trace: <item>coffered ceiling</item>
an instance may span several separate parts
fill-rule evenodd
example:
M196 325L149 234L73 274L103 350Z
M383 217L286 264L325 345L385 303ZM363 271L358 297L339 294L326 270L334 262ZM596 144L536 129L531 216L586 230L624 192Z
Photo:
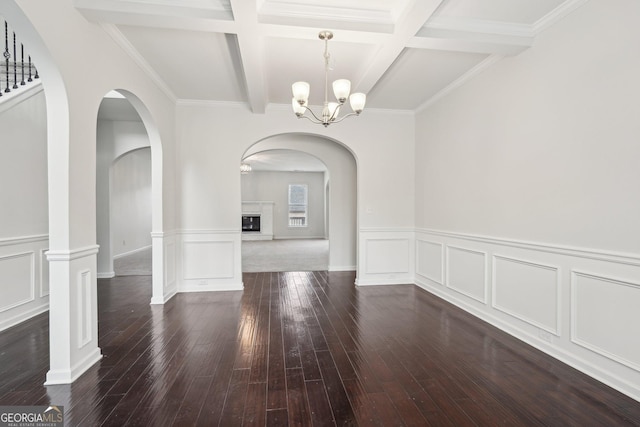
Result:
M324 96L323 54L324 44L317 38L320 30L332 30L335 36L329 43L331 72L330 79L347 78L352 81L352 91L368 93L367 108L416 110L435 101L505 56L516 55L531 46L539 33L587 0L234 0L74 0L76 7L88 20L98 23L126 50L169 96L176 100L244 103L255 113L263 113L269 104L291 104L291 83L300 79L311 83L310 104L322 104Z

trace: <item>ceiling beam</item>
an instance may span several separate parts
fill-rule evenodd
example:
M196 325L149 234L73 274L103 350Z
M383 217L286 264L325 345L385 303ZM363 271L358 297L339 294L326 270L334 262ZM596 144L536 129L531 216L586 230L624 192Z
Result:
M399 15L397 20L394 25L394 30L392 35L380 48L370 61L367 69L354 88L361 92L368 93L391 66L409 42L424 25L433 14L443 0L411 0Z
M235 24L231 11L222 7L188 7L178 4L170 4L162 5L130 2L119 0L74 0L74 6L88 21L109 24L184 30L229 33L236 33Z
M234 18L237 28L237 40L240 62L241 62L248 102L253 113L264 114L266 106L266 89L263 50L264 38L259 35L258 26L258 20L255 2L244 0L230 0Z

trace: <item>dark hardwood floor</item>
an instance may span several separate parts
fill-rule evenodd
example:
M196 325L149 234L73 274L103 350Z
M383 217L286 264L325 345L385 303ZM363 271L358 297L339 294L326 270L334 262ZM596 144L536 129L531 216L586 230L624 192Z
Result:
M412 285L355 288L353 273L246 273L244 292L178 294L164 306L150 306L150 276L131 276L99 281L99 340L104 358L70 386L42 386L48 367L48 314L44 314L0 334L0 405L64 405L68 426L256 425L467 426L601 426L640 425L640 403L611 389Z

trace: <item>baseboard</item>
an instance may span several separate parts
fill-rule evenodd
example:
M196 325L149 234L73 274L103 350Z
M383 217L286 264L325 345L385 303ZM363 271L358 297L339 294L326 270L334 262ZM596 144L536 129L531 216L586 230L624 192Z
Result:
M23 312L15 316L0 322L0 332L10 328L19 324L31 318L48 311L49 307L48 301L46 304L40 306Z
M169 301L172 298L177 294L177 290L173 289L167 293L163 296L159 298L152 297L150 304L153 305L162 305Z
M97 278L100 279L110 279L115 277L115 272L113 271L111 272L98 272L97 274Z
M413 285L414 283L406 280L406 278L402 278L400 279L390 279L368 280L364 280L356 279L355 284L357 286L373 286L394 285L405 285L409 284Z
M328 267L328 271L333 272L352 271L356 271L357 267L354 265L350 266L330 266Z
M192 292L203 292L226 291L241 291L244 289L243 282L235 283L232 282L228 283L223 283L207 285L185 286L181 287L177 292L183 293Z
M482 320L507 333L517 339L566 364L636 400L640 402L640 391L637 386L620 377L608 372L603 371L593 364L557 347L550 345L543 341L539 340L522 330L487 313L477 309L452 295L439 289L440 285L433 285L427 281L416 278L415 285L424 290L448 302Z
M114 260L123 257L135 254L152 248L152 245L148 245L141 248L139 248L123 253L116 255L112 256Z
M51 370L47 373L46 380L44 384L46 386L50 385L71 384L92 366L102 358L100 348L97 348L86 357L71 368L72 369Z

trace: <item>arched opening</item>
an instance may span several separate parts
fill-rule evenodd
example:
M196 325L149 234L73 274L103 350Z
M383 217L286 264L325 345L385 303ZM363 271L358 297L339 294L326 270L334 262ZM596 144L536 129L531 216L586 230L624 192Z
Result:
M98 112L96 177L97 205L97 241L100 247L98 255L98 277L106 278L121 275L151 275L153 283L152 304L165 302L163 256L154 256L153 239L154 231L162 232L162 151L158 130L146 107L136 96L126 90L113 90L103 98ZM163 246L161 241L154 246Z
M295 171L301 170L304 166L289 163L311 158L315 159L327 171L323 173L320 186L316 186L315 192L316 202L320 206L315 206L316 217L316 230L321 230L323 238L328 240L328 256L327 271L352 271L357 269L357 169L356 160L352 153L340 143L321 136L295 133L272 136L264 139L251 146L244 154L241 160L251 162L252 158L257 159L256 165L258 172L266 166L260 165L260 159L269 153L270 163L280 164L272 168ZM260 186L279 185L277 189L270 188L271 194L280 191L280 204L273 207L274 222L278 221L282 224L288 224L291 213L288 196L289 185L297 182L286 183L281 179L277 180L260 181ZM250 195L244 193L250 188L243 183L242 201L250 201L247 196L255 196L252 188ZM320 237L312 232L311 237ZM309 215L313 214L309 205ZM275 240L280 237L276 233Z

